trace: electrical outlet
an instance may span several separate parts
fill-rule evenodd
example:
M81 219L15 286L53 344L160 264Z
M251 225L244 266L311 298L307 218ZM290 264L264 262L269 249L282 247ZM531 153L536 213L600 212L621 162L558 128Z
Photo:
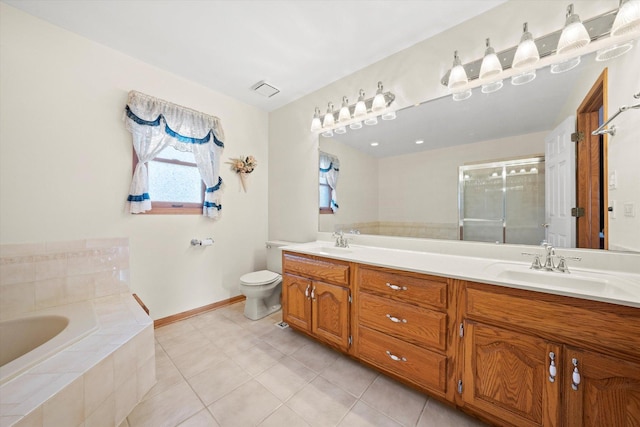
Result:
M635 205L632 203L625 203L624 206L624 216L627 217L635 217Z

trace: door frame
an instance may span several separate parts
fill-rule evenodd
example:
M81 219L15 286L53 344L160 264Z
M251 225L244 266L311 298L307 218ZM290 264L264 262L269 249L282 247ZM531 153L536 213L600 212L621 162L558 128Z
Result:
M607 214L608 200L608 134L594 136L590 133L600 125L596 117L594 127L594 114L597 116L599 108L603 107L603 117L608 117L608 68L604 68L576 111L578 138L576 153L576 206L585 208L585 216L576 218L576 248L600 248L599 234L600 230L600 214L603 218L604 230L603 249L608 249L609 225L609 219ZM594 209L593 200L594 186L598 187L598 209ZM600 137L602 146L600 151Z

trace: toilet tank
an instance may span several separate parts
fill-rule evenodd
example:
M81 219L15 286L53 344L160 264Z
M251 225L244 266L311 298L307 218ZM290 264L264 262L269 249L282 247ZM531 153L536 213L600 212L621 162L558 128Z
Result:
M282 274L282 254L281 247L295 244L294 242L280 241L266 241L267 259L267 270L281 274Z

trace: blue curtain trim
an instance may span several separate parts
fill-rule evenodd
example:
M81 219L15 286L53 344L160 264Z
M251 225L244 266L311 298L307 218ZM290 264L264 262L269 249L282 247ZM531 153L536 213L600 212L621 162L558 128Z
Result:
M169 127L164 116L161 114L153 121L148 121L141 118L131 111L130 107L127 105L125 108L126 116L138 124L146 126L160 126L162 119L165 123L165 133L185 143L202 144L207 144L213 136L214 143L220 147L224 147L224 143L216 138L216 137L212 129L204 138L195 138L182 135L176 132Z
M222 206L212 202L205 201L203 205L206 208L216 208L219 212L222 208Z
M332 168L337 172L339 172L339 169L334 166L332 162L331 162L327 169L323 168L319 168L320 172L326 173L329 172Z
M218 182L215 186L206 188L206 192L208 193L212 193L220 189L221 186L223 181L221 177L220 176Z
M150 197L148 193L144 193L141 195L129 195L127 201L132 202L141 202L145 200L150 200Z

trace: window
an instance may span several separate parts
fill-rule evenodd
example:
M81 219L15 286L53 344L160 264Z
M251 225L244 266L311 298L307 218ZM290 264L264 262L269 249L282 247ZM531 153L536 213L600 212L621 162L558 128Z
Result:
M331 208L331 188L327 182L325 174L320 173L319 184L319 208L320 214L331 214L334 212Z
M331 214L336 213L338 209L337 196L337 191L336 191L339 173L340 164L338 159L336 156L322 152L320 152L319 159L319 210L320 214Z
M193 153L180 151L168 145L152 160L147 163L149 190L152 203L152 209L146 213L155 214L202 214L203 202L205 187L194 159ZM138 157L134 154L134 160Z

